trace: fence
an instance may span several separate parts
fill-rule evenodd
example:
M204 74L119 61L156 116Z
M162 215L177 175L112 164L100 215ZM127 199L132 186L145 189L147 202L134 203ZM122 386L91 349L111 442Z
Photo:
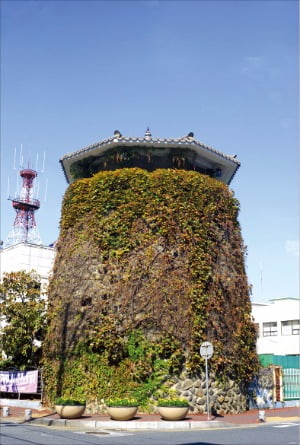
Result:
M268 367L271 365L280 366L282 370L283 396L284 400L300 399L300 359L299 355L290 355L284 356L269 354L262 354L258 356L263 367Z
M294 368L284 368L283 371L283 386L284 398L285 400L300 399L300 369Z

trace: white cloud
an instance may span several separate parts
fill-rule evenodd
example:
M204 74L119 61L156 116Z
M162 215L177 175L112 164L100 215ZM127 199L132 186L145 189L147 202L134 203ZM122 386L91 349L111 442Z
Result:
M286 240L285 247L286 252L290 254L294 255L297 257L299 257L299 240Z

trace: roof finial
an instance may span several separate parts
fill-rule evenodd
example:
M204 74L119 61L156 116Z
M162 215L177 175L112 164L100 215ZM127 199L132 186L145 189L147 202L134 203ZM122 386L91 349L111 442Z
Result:
M192 132L190 132L184 137L188 139L193 139L194 137L194 133Z
M114 138L118 138L117 139L121 137L122 137L122 135L119 130L115 130L114 133Z
M152 138L152 135L150 131L149 126L148 126L146 131L145 134L145 139L149 140L150 139Z

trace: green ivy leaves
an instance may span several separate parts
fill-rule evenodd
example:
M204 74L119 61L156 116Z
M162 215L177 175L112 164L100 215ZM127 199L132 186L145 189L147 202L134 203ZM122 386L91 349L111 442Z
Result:
M67 396L76 386L78 380L91 397L100 397L99 388L91 376L98 369L102 369L107 388L118 388L114 395L124 396L124 392L118 382L125 380L129 392L138 391L144 400L163 383L164 379L179 374L184 365L192 373L198 373L204 365L199 354L200 344L207 339L215 345L215 353L210 362L213 371L220 376L229 376L239 381L249 380L256 369L255 332L250 316L249 290L244 263L244 248L237 217L240 206L227 186L209 177L194 171L163 169L150 172L135 167L96 173L92 178L79 180L70 186L65 195L62 209L61 230L53 277L49 291L51 324L48 336L48 346L45 350L45 364L49 366L56 356L60 362L60 381ZM89 377L85 379L75 371L75 364L84 363ZM54 388L55 373L48 373L49 388ZM62 302L68 302L59 312L55 308ZM66 362L74 363L74 367L61 366Z

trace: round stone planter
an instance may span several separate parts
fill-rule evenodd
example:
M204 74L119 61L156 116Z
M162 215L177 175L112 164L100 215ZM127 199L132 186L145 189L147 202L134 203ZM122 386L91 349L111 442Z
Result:
M107 406L106 408L108 413L113 420L130 420L134 417L138 410L138 406L132 407L123 407Z
M167 420L181 420L185 418L189 410L189 407L166 407L158 406L158 411L162 419Z
M80 418L84 412L86 407L85 405L55 405L56 412L58 413L61 418L68 419L73 419Z

